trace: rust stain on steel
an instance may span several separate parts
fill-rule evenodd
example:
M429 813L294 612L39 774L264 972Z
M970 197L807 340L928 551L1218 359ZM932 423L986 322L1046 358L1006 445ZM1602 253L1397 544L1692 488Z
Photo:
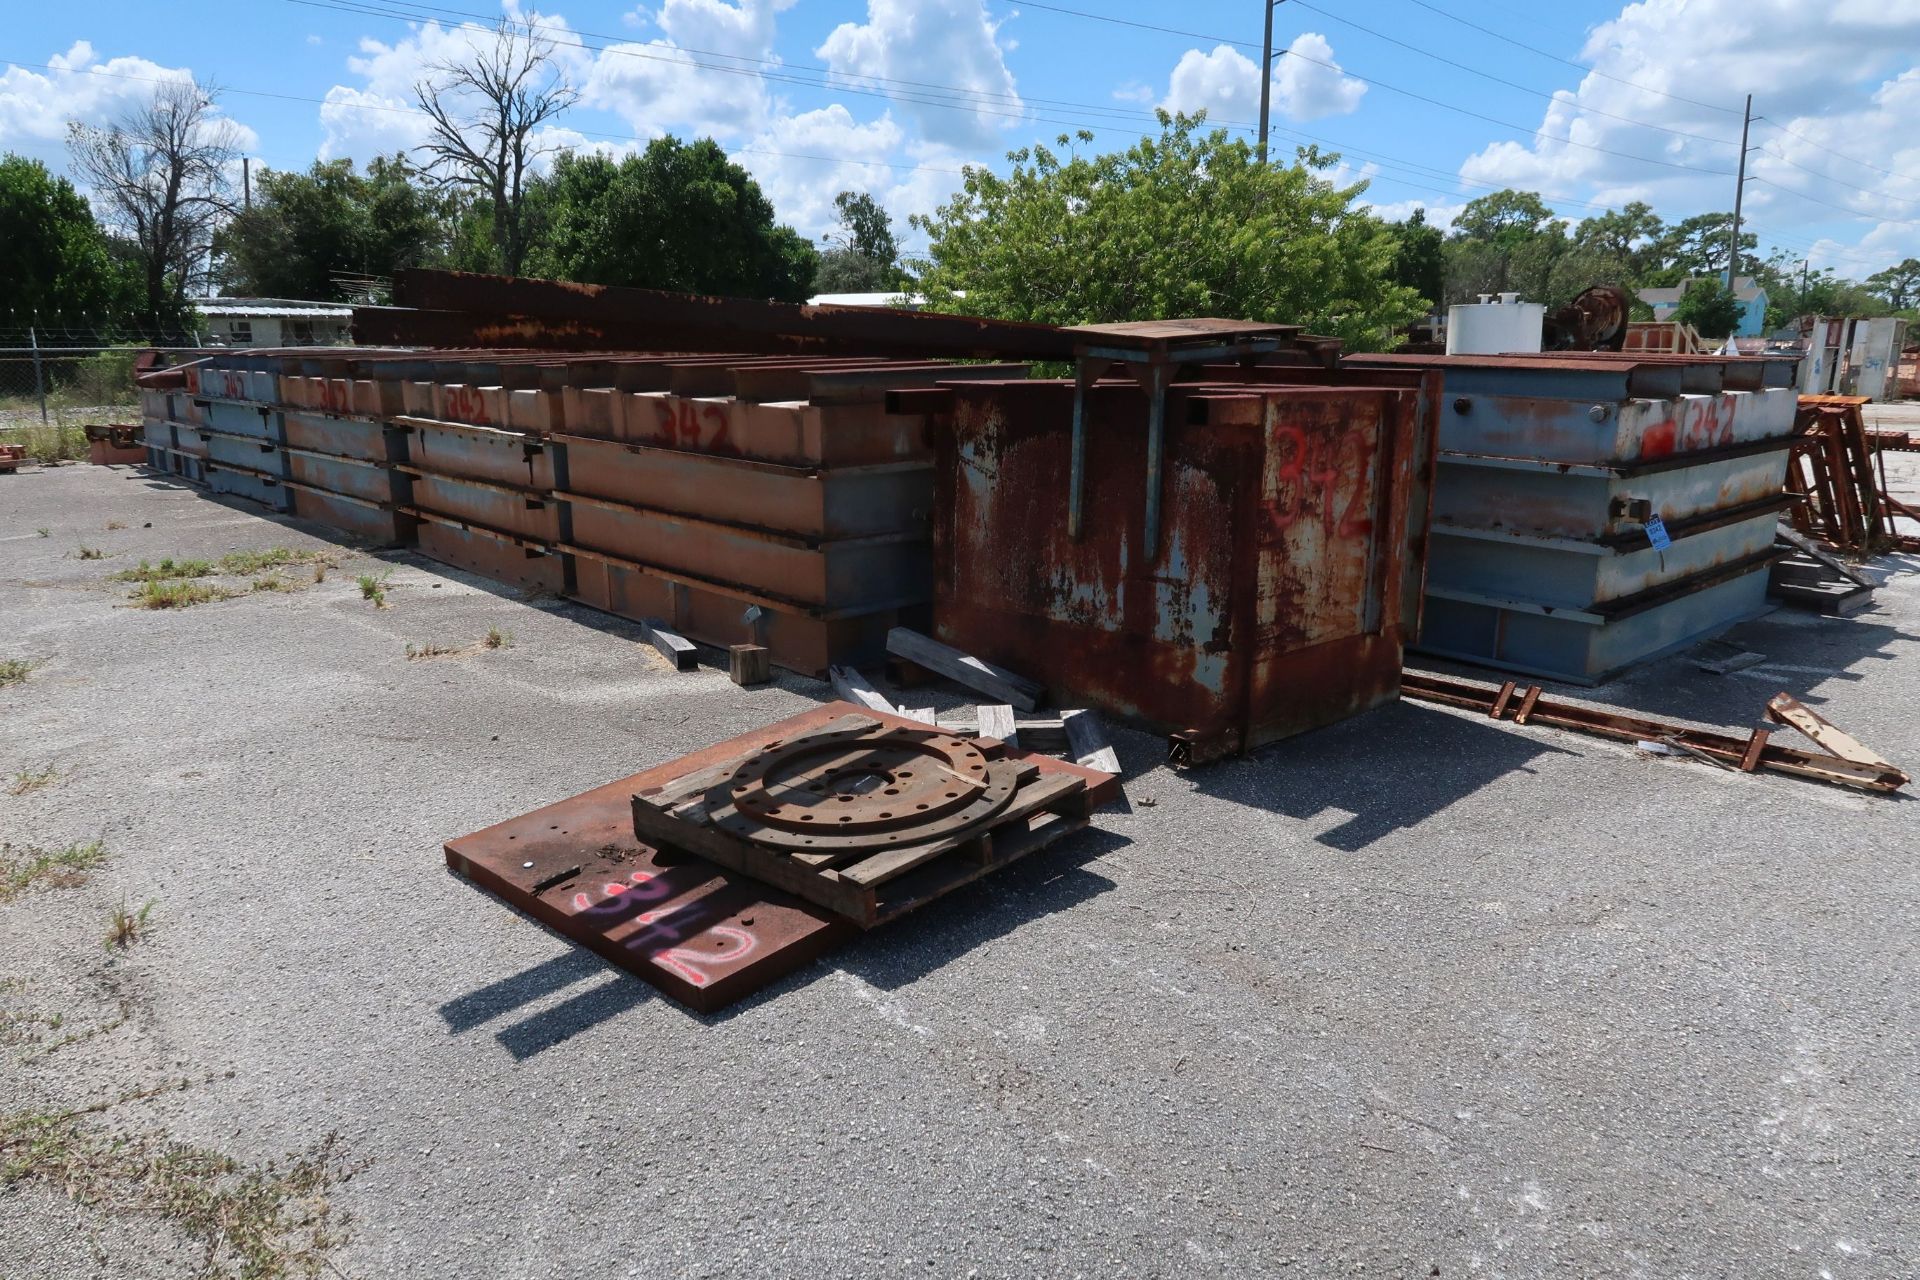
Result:
M1146 400L1136 388L1105 382L1088 391L1088 533L1077 543L1065 531L1072 387L1062 382L949 384L953 407L936 422L936 625L942 638L1042 681L1060 695L1186 737L1197 758L1246 748L1342 718L1395 696L1405 635L1414 513L1431 466L1432 405L1421 390L1260 385L1175 388L1169 401L1162 546L1150 561L1143 553Z

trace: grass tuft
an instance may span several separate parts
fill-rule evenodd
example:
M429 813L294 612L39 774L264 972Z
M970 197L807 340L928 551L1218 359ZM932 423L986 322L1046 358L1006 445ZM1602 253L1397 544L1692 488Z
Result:
M312 583L317 584L324 583L329 566L326 561L315 562L312 573Z
M123 530L127 528L126 522L118 520L108 520L105 527L109 531Z
M76 552L78 560L98 560L106 558L108 553L102 549L82 546Z
M125 895L110 917L109 928L103 940L104 947L109 951L124 951L146 936L148 915L156 904L155 900L149 900L135 911L129 911Z
M503 631L497 627L490 627L481 643L483 648L495 650L513 646L513 639L511 633Z
M241 593L223 586L187 580L177 581L149 581L130 595L136 607L146 609L178 609L200 604L229 599Z
M265 592L291 593L299 589L299 585L275 574L270 574L252 581L251 590L256 593Z
M16 850L11 844L0 844L0 902L9 901L36 885L54 888L74 887L86 882L89 872L105 860L107 853L103 841L70 844L63 849L51 852L29 847Z
M388 570L380 574L362 574L357 577L357 583L364 599L372 601L377 608L387 608L384 586L393 571Z
M40 770L21 770L16 772L8 788L8 793L13 796L24 796L54 784L58 777L58 769L52 765Z
M329 1192L356 1171L340 1156L338 1135L330 1135L312 1149L259 1165L245 1165L223 1153L182 1143L158 1133L126 1133L89 1116L97 1107L68 1113L20 1112L0 1116L0 1190L16 1183L36 1183L63 1191L74 1203L162 1219L203 1248L198 1276L239 1280L304 1280L334 1270L329 1255L345 1242L346 1215L335 1210Z
M51 533L50 527L36 527L36 533L39 538L49 538Z
M133 582L153 582L179 578L194 578L210 576L214 571L212 564L205 560L186 560L176 561L169 557L160 561L156 566L143 559L136 568L123 570L113 575L115 580Z
M35 660L21 659L0 660L0 688L23 682L26 678L39 664Z
M406 647L406 656L408 660L421 660L451 655L459 651L455 647L433 643L428 643L418 646L409 643Z
M299 551L282 547L259 551L245 551L232 553L222 556L218 563L218 572L234 575L252 575L267 569L325 561L325 553L317 551Z

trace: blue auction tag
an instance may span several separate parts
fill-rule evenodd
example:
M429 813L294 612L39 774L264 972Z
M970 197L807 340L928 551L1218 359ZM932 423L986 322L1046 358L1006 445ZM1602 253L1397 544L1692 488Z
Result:
M1648 519L1645 525L1645 530L1653 548L1662 551L1672 546L1672 539L1668 533L1661 517L1655 515Z

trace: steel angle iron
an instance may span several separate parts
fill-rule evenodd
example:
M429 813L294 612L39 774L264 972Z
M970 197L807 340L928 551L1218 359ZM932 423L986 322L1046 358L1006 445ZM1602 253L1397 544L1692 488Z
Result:
M707 791L704 806L711 825L757 845L791 854L818 855L837 861L854 854L954 838L989 824L1010 804L1019 785L1019 770L995 767L971 742L929 729L875 726L807 734L789 741L769 743L751 755Z

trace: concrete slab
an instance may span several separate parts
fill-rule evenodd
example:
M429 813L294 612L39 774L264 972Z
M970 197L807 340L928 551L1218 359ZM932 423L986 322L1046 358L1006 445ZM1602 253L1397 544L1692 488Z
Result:
M200 1082L111 1114L258 1161L337 1133L362 1171L331 1194L356 1220L332 1262L344 1276L1172 1275L1906 1275L1920 1252L1912 1195L1919 805L1644 756L1624 747L1404 703L1200 773L1166 772L1158 741L1115 730L1133 804L1088 833L867 936L721 1015L703 1019L489 901L442 870L440 842L827 699L826 686L789 677L748 691L714 668L673 673L635 627L399 556L354 558L322 583L166 613L130 610L106 574L145 558L332 545L299 526L122 469L77 467L0 477L0 654L42 663L0 694L0 775L55 766L57 782L0 802L0 828L14 844L104 838L112 856L84 887L32 892L0 907L0 1009L65 1008L77 1027L125 1006L127 1020L47 1055L0 1057L0 1108L79 1106L165 1076ZM1729 637L1767 662L1717 677L1678 657L1599 690L1553 692L1725 728L1748 723L1783 688L1898 762L1920 759L1920 578L1891 561L1873 612L1844 620L1777 611ZM0 1188L0 1275L192 1274L195 1251L33 1187ZM153 937L109 964L98 945L107 910L122 896L156 900ZM351 576L390 569L385 610L363 599ZM407 644L462 650L409 661ZM511 647L472 647L497 626Z

